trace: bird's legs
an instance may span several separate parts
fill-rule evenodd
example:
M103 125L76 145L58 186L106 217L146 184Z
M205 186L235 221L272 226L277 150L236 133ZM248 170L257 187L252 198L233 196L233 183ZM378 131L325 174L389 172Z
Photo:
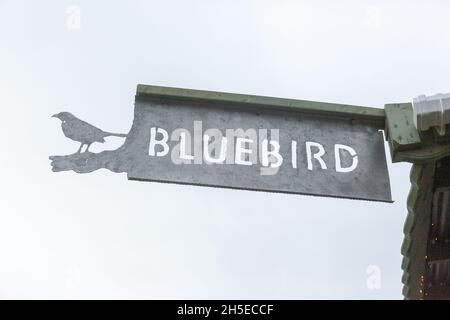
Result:
M82 148L84 145L84 143L81 143L81 144L77 152L77 153L81 153Z
M89 152L89 148L91 145L92 144L88 144L86 149L85 152Z

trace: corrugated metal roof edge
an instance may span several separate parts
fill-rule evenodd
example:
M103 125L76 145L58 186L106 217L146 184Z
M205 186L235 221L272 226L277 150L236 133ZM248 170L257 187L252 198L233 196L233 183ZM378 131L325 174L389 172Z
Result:
M402 267L403 271L402 282L404 284L403 293L405 299L424 299L425 295L424 284L424 278L427 262L427 252L428 238L431 221L431 213L434 175L435 169L435 161L423 164L414 164L410 173L411 188L408 197L408 213L404 228L404 240L402 246L401 252L403 256Z

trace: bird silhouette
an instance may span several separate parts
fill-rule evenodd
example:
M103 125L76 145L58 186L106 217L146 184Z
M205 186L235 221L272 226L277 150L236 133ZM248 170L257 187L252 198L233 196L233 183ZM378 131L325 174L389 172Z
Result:
M93 142L105 143L105 137L111 136L122 137L126 137L126 134L120 134L116 133L106 132L86 122L79 119L70 113L68 112L61 112L52 116L62 121L61 127L63 132L66 137L73 140L81 143L80 147L76 153L80 153L84 145L87 145L85 152L88 152L90 147Z

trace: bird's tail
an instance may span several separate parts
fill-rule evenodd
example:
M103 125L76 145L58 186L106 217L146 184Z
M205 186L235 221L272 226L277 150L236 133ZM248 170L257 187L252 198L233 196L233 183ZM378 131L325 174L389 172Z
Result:
M107 132L107 136L123 137L127 137L127 134L123 134L115 133Z

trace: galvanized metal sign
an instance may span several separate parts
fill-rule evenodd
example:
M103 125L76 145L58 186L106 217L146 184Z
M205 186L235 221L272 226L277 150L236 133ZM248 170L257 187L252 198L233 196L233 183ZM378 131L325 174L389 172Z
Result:
M252 190L326 196L392 202L384 146L383 136L380 130L380 117L360 108L353 113L343 106L311 103L297 109L294 104L268 98L233 95L214 93L186 91L181 93L176 89L152 87L140 87L136 98L134 123L123 144L119 149L95 154L88 151L67 156L51 157L54 171L71 170L78 172L90 172L103 167L116 172L126 172L131 179ZM70 138L88 146L94 142L102 142L107 135L123 136L120 134L108 133L84 123L85 136L73 132L77 126L68 124L66 112L54 116L63 120L63 132ZM95 134L95 139L88 139Z

